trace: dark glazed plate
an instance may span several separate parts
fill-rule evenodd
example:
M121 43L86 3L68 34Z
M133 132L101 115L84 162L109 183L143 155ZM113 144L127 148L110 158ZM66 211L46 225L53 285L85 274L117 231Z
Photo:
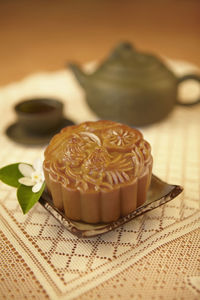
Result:
M92 237L101 234L108 232L133 219L136 217L154 209L170 201L180 194L183 190L182 186L168 184L164 182L154 175L152 175L151 185L148 193L147 200L142 206L138 207L135 211L124 217L123 217L116 221L111 223L97 224L89 224L81 222L73 221L69 219L65 216L63 212L54 207L52 200L48 193L44 193L39 201L45 208L48 211L67 229L72 233L82 238Z
M20 144L26 145L29 146L35 146L46 145L55 134L59 132L62 128L70 125L74 125L74 123L70 120L63 118L63 119L58 127L51 131L50 133L42 134L31 133L27 131L17 122L9 126L6 130L6 135L12 140Z

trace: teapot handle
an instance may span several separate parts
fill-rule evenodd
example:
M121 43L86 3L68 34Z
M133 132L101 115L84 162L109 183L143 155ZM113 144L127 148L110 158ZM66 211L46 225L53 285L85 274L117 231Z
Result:
M199 82L200 84L200 75L196 74L188 74L186 75L185 75L181 77L178 78L178 84L182 83L183 81L190 80L195 80ZM181 102L178 98L176 101L176 102L178 105L187 106L192 106L197 104L200 103L200 98L197 99L191 102L184 102L186 103Z

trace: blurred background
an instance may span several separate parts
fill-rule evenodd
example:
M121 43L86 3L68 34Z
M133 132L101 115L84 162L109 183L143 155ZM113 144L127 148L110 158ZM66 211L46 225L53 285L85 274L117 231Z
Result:
M52 71L64 68L67 61L76 61L82 63L95 60L100 60L108 54L113 46L122 40L130 40L138 49L153 52L174 59L185 60L195 64L200 67L200 0L167 0L131 1L125 0L121 1L111 0L60 0L56 1L52 0L0 0L0 85L4 85L22 78L31 73L42 71Z

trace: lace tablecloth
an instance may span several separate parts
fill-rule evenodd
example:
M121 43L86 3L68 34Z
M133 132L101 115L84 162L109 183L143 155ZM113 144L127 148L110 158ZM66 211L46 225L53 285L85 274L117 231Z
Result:
M154 160L154 174L167 182L183 185L184 189L183 193L167 204L136 218L128 223L106 234L88 239L80 239L71 234L38 203L27 215L23 215L16 199L15 191L0 182L0 299L141 299L200 299L200 153L200 105L188 108L177 106L167 119L162 122L142 129L144 136L152 145ZM20 82L9 85L0 89L0 167L15 162L22 161L32 163L45 148L39 147L27 147L14 143L5 136L4 131L15 119L13 108L14 103L24 98L35 96L48 96L62 99L65 103L65 114L76 123L87 120L95 120L96 116L89 110L84 100L84 94L69 71L61 71L52 73L42 73L33 75ZM171 67L179 74L189 71L194 68L187 63L179 62L170 62ZM184 92L186 96L192 94L189 85Z

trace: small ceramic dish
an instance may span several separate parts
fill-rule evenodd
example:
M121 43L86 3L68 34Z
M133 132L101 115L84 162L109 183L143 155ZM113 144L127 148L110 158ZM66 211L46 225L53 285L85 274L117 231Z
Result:
M44 134L38 134L26 131L21 125L18 121L10 125L6 130L6 134L11 140L16 142L17 143L22 144L28 146L39 146L48 144L51 138L57 133L64 127L72 125L75 125L72 121L65 118L63 118L61 122L57 128L54 128L51 132Z
M52 200L50 195L45 191L39 201L42 206L49 212L68 230L73 234L79 237L84 238L92 237L101 234L108 232L133 219L138 216L143 214L148 211L150 211L170 201L180 194L183 190L182 186L169 184L164 182L154 175L152 177L151 184L148 193L147 199L145 203L134 211L126 216L121 218L114 222L109 223L89 224L82 222L73 221L67 218L63 212L54 207Z
M71 125L74 123L63 117L63 111L64 103L56 99L44 98L34 98L30 99L23 100L16 104L14 108L17 118L16 122L10 125L6 130L6 135L11 139L18 143L28 145L40 145L47 144L52 137L57 133L64 127Z

